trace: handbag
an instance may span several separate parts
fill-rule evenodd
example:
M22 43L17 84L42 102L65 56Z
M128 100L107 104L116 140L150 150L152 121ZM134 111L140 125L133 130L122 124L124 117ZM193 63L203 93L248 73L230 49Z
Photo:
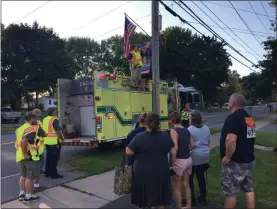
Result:
M127 166L125 166L125 155L124 155L120 166L116 167L115 167L114 186L114 192L115 194L121 196L119 195L127 194L131 192L132 180L132 167L131 165Z

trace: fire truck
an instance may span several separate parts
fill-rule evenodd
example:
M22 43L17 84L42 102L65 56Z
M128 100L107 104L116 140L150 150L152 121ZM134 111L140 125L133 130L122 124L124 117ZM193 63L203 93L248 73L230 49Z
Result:
M102 146L111 145L118 141L124 140L130 131L137 127L139 115L144 112L148 113L152 111L152 81L149 81L149 87L147 91L138 87L134 88L131 84L130 78L126 76L113 73L107 73L94 71L93 76L85 78L71 80L67 79L58 79L57 86L58 115L65 137L65 145L78 146ZM161 130L168 131L168 84L164 81L160 81L160 108Z

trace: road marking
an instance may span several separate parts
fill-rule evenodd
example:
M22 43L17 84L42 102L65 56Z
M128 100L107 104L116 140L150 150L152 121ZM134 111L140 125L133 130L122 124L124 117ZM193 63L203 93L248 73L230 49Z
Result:
M214 126L209 126L209 128L220 126L224 124L225 123L220 123L222 124L212 125Z
M10 176L1 177L1 181L3 179L5 179L16 176L20 175L20 173L16 173L18 174L8 175Z
M1 145L3 145L14 144L14 142L7 142L5 143L1 143Z
M50 207L44 203L40 203L39 206L39 208L52 208Z
M205 116L207 115L203 115L203 118L211 117L215 117L216 116L229 114L229 112L225 113L219 114L209 115Z

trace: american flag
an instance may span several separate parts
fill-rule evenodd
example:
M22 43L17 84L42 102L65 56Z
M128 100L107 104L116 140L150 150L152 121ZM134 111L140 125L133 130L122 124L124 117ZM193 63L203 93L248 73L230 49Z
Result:
M136 24L135 26L125 15L125 21L124 38L124 56L127 60L127 58L130 52L131 46L130 39L134 32L136 28Z

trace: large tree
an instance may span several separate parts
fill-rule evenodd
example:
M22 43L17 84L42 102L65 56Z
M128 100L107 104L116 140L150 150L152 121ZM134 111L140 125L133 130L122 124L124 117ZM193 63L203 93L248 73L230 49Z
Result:
M170 27L162 32L161 39L160 62L161 78L169 80L176 78L179 82L185 86L193 86L202 91L206 105L213 101L216 95L218 87L228 79L229 66L232 64L223 44L212 37L201 37L191 32L190 30L179 27Z
M56 87L57 77L73 78L74 72L70 67L71 60L65 50L65 41L60 38L53 30L54 29L39 26L37 22L34 22L33 25L23 24L18 25L14 24L7 26L2 32L2 81L4 85L2 87L2 92L6 91L11 92L11 96L7 99L13 107L19 100L20 102L22 94L27 95L31 92L35 92L36 98L36 106L38 102L38 97L40 93L47 91L51 94L54 94Z

